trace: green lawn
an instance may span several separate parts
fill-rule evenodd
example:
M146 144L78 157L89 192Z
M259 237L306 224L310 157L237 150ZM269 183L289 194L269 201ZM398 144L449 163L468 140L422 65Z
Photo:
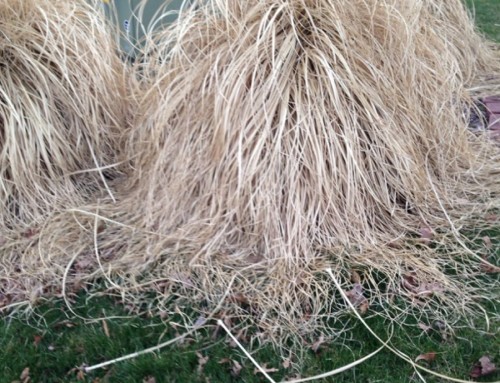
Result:
M468 5L473 9L476 21L480 31L490 38L499 42L500 42L500 1L496 0L467 0Z
M182 344L176 344L153 354L146 355L86 374L79 373L78 366L95 364L156 345L183 330L176 328L175 323L182 323L181 317L153 318L146 316L124 319L88 321L75 317L62 302L52 301L41 305L29 319L19 315L4 317L0 325L0 383L26 382L114 382L119 383L148 382L189 382L264 382L263 376L254 374L254 366L239 350L231 346L222 332L216 334L212 327L195 334ZM426 336L416 323L409 323L404 331L397 331L393 345L414 359L420 354L436 352L435 362L419 362L440 373L467 380L472 367L480 357L487 355L500 365L500 342L497 329L493 328L488 332L474 331L463 327L452 336L434 329ZM365 328L352 319L354 328L349 339L344 339L344 346L324 344L317 353L309 348L305 355L305 369L300 373L302 377L312 376L347 364L381 347ZM412 367L388 351L382 351L370 360L325 382L417 382ZM500 42L500 0L475 0L476 20L481 31ZM127 316L121 304L108 298L97 298L87 301L85 296L80 296L74 304L75 311L82 317ZM266 348L255 354L256 359L277 371L271 374L276 381L293 378L295 374L272 349ZM388 324L380 319L368 321L375 331L381 334L387 333ZM443 380L424 373L428 382L443 382ZM478 381L494 381L500 379L497 373ZM492 305L490 311L497 311Z
M129 319L123 319L89 322L74 317L63 304L51 302L40 307L31 319L7 318L0 328L0 365L3 372L0 381L8 383L19 380L23 370L28 367L32 382L108 382L125 383L142 382L149 377L154 377L156 382L202 383L209 382L264 382L262 377L254 374L254 367L241 352L231 347L223 333L215 334L213 327L196 334L187 342L168 347L157 353L145 355L129 361L120 363L82 376L75 367L95 364L155 345L176 334L176 328L170 323L183 323L179 317L164 318L167 323L163 323L161 319L144 317ZM433 330L428 336L415 323L409 324L405 332L399 331L392 344L415 359L420 353L437 352L436 360L429 366L434 370L460 378L467 378L473 364L485 354L499 361L500 343L495 333L480 333L465 328L456 332L454 336ZM317 353L310 349L305 355L307 367L301 372L303 377L315 375L347 364L379 348L377 341L361 326L357 325L353 328L352 340L346 340L342 348L338 344L324 345ZM383 351L369 361L326 381L333 382L410 382L414 374L411 366L403 362L388 351ZM96 318L105 315L126 315L121 306L108 298L97 298L89 302L82 296L73 304L78 315ZM276 381L296 376L292 369L283 367L283 361L269 348L256 353L255 357L269 368L278 368L278 372L271 374ZM387 322L377 319L368 321L371 327L380 334L387 332ZM239 373L232 371L237 362L243 367ZM428 382L443 381L425 374ZM206 363L200 368L200 358L207 358ZM498 379L498 374L489 377L489 381Z

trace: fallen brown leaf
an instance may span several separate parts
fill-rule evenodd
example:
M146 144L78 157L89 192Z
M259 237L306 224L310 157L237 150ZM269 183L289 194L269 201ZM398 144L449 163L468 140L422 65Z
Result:
M325 341L324 337L322 334L319 339L311 345L311 348L313 352L317 353L320 351L321 347Z
M282 365L283 368L288 369L291 365L291 360L288 358L287 358L283 360Z
M496 365L492 363L491 359L487 356L482 356L479 360L472 368L470 373L470 377L475 379L489 375L497 371Z
M401 249L403 247L404 243L403 241L399 240L394 240L392 241L387 243L387 246L394 249Z
M235 293L237 294L230 295L228 298L229 301L233 303L236 303L242 305L248 305L249 303L248 298L244 295L240 293Z
M244 329L239 330L237 334L235 336L239 341L244 343L248 343L249 340L247 336L247 329L243 328Z
M491 249L492 247L492 242L490 237L488 236L484 236L482 239L484 244L487 249Z
M415 362L421 361L421 360L431 363L436 359L436 352L431 352L423 354L422 354L416 357Z
M497 222L498 220L498 215L496 214L490 214L486 216L486 220L490 222Z
M25 368L24 368L20 376L21 383L27 383L31 381L30 374L30 369L31 368L27 367Z
M402 279L402 286L409 292L419 298L432 296L436 293L442 292L445 290L443 285L441 283L434 281L435 282L418 281L413 275L409 274L410 275L404 275Z
M93 260L89 258L78 259L74 264L74 267L76 271L81 272L89 270L93 264Z
M77 373L76 379L79 381L85 381L85 374L83 370L84 369L80 369Z
M361 277L360 275L357 271L353 270L351 272L351 281L356 284L361 284Z
M201 316L199 317L198 317L194 324L195 329L196 328L199 328L203 326L207 323L207 319L205 317Z
M231 369L231 375L234 377L238 377L240 374L243 367L242 366L238 361L234 360L232 361L233 365Z
M363 295L363 290L364 292L362 285L358 283L355 283L353 289L350 290L345 292L346 295L354 306L358 305L365 299Z
M42 336L37 334L33 336L34 340L33 343L35 347L36 348L37 348L43 337Z
M35 228L31 228L27 230L23 233L23 236L26 238L31 238L38 234L38 230L34 229Z
M208 356L203 356L200 352L196 352L196 354L198 358L198 367L197 369L199 374L201 374L206 363L208 362L209 358Z
M364 291L363 286L359 283L355 283L353 289L345 292L346 295L353 306L357 307L359 312L362 314L366 313L369 307L369 303L365 296L363 295Z
M80 366L82 367L78 367L72 368L72 369L68 371L66 375L68 376L71 375L76 372L80 369L83 369L84 367L84 365Z
M414 274L412 273L411 273L403 276L402 281L403 286L410 290L411 290L418 286L419 284Z
M10 304L11 303L11 299L6 295L2 293L0 293L0 308L2 308Z
M428 333L432 330L432 327L421 322L420 323L419 321L418 326L423 332Z
M358 310L360 314L364 314L368 311L369 307L369 303L367 299L365 298L363 302L358 306Z
M221 329L223 328L217 324L215 327L211 336L212 341L213 340L217 339L220 334L221 334Z
M484 261L481 264L481 271L488 274L493 274L500 273L500 267L498 267L488 262Z
M420 242L424 244L429 245L430 244L432 240L434 235L432 229L428 227L422 227L420 230Z

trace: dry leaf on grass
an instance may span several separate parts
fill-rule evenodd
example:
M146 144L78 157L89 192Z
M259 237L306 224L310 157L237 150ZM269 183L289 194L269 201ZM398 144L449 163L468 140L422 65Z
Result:
M487 274L495 274L500 273L500 267L498 267L486 261L483 261L481 264L481 271Z
M484 244L487 249L491 249L492 247L492 242L490 237L488 236L484 236L482 239Z
M427 352L429 353L422 354L418 356L415 360L415 362L422 361L422 360L428 362L428 363L432 363L436 358L436 352Z
M80 369L77 373L76 379L78 380L76 381L85 381L85 375L84 370Z
M313 352L317 353L320 351L321 347L325 341L324 337L322 334L319 339L311 345L311 348Z
M203 356L200 352L196 352L196 354L198 358L198 363L197 372L201 374L206 363L208 362L209 358L208 356Z
M5 307L11 303L11 299L6 295L2 293L0 293L0 308L1 308Z
M358 310L360 314L364 314L368 311L369 305L368 301L365 297L365 300L359 305Z
M360 275L357 271L353 270L351 272L351 281L356 284L361 284L361 277Z
M424 243L422 244L428 245L431 243L434 236L433 231L431 228L427 227L422 227L420 230L420 235L419 242Z
M489 375L497 371L496 365L492 363L491 359L487 356L482 356L479 360L472 368L472 369L470 373L470 377L475 379Z
M207 319L205 317L201 316L199 317L198 317L194 324L195 329L196 328L199 328L203 326L207 323Z
M87 258L83 258L78 260L74 263L74 267L77 272L83 272L87 271L91 269L94 263L92 259Z
M237 377L241 374L242 366L238 361L234 360L233 359L232 364L233 364L231 370L231 374L233 377Z
M447 331L448 327L446 323L445 322L440 320L435 320L432 325L432 329L436 331L442 338L443 340L447 340L449 336L448 332Z
M366 313L369 307L369 303L367 299L363 294L364 290L360 283L355 283L353 289L349 290L350 291L345 291L345 295L346 295L353 306L357 307L359 312L362 314Z
M33 336L33 346L34 344L35 348L37 348L43 337L42 336L37 334Z
M30 374L30 369L31 368L27 367L25 368L24 368L20 376L21 383L27 383L31 381Z
M490 214L486 216L486 220L489 222L497 222L499 218L497 214Z
M402 281L402 286L410 293L416 297L420 298L433 296L436 293L440 293L444 291L444 286L440 283L436 281L432 282L420 281L416 279L413 275L409 274L403 276Z
M291 364L291 360L288 358L287 358L283 360L282 365L283 368L286 369L290 368Z
M242 305L248 305L249 303L248 298L244 295L241 293L237 293L232 295L231 295L227 298L229 302L236 303Z
M421 322L420 323L419 321L418 326L424 333L429 333L432 329L432 327Z

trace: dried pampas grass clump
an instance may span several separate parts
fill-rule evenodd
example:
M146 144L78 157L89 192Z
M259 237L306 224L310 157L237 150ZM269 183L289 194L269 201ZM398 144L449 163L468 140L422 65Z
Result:
M443 41L447 50L457 58L464 83L470 86L479 73L486 73L490 74L495 70L499 71L500 65L498 59L494 57L494 52L490 49L492 44L481 37L476 31L474 23L471 23L470 12L463 4L463 0L454 0L441 2L432 0L421 0L422 12L429 21L429 25L423 25L422 33L426 33L430 28ZM404 7L407 1L397 2L397 4Z
M128 137L128 153L134 156L129 183L121 185L128 194L114 208L98 212L110 219L94 243L102 252L119 254L106 268L108 278L119 277L123 287L132 294L138 288L159 287L168 301L172 294L188 296L188 302L202 301L201 307L214 307L220 303L241 320L247 319L280 343L291 337L307 337L319 331L333 335L347 324L331 325L347 306L324 271L330 267L358 306L370 307L404 298L410 305L406 313L452 319L474 310L477 296L490 300L496 292L486 278L479 283L488 260L470 249L468 233L492 226L485 217L498 206L498 151L485 137L472 135L467 128L466 105L472 102L468 90L481 66L498 70L486 45L473 30L472 23L459 0L448 7L429 1L398 1L260 0L237 2L219 0L184 10L177 24L156 36L139 69L142 89L138 94L139 111ZM457 24L466 27L463 38L455 37Z
M485 274L496 270L487 248L472 249L473 235L493 226L491 213L498 209L498 149L482 135L474 135L467 129L468 106L472 101L469 91L483 67L498 75L500 71L485 43L476 35L466 11L435 5L439 2L410 0L253 0L249 1L216 0L196 2L184 8L177 22L157 35L146 38L148 44L130 81L133 103L137 108L129 127L123 130L120 143L130 162L126 178L115 185L116 204L110 198L52 217L25 256L52 266L53 279L68 289L83 279L99 278L123 299L151 312L169 311L174 297L176 314L181 308L198 309L204 317L216 313L235 327L250 328L255 339L289 345L288 340L309 342L321 333L325 340L337 336L352 325L345 300L326 270L330 269L352 304L362 313L382 314L402 322L405 316L454 321L474 312L483 300L498 298L493 281ZM456 24L468 27L463 40L454 37ZM24 275L42 274L32 263ZM160 293L153 302L146 293L151 289Z
M18 227L40 224L46 215L56 210L81 203L97 190L105 188L104 170L115 162L116 135L123 118L123 66L117 56L117 51L103 17L86 1L42 0L38 1L8 0L0 4L0 228L16 231Z

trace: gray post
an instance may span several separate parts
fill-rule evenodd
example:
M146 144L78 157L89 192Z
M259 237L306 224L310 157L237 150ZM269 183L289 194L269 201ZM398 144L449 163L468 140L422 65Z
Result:
M134 59L144 42L146 33L150 31L156 30L171 23L176 20L178 11L185 5L189 4L191 0L108 0L102 2L107 15L119 29L120 33L120 46L123 53L127 58Z

